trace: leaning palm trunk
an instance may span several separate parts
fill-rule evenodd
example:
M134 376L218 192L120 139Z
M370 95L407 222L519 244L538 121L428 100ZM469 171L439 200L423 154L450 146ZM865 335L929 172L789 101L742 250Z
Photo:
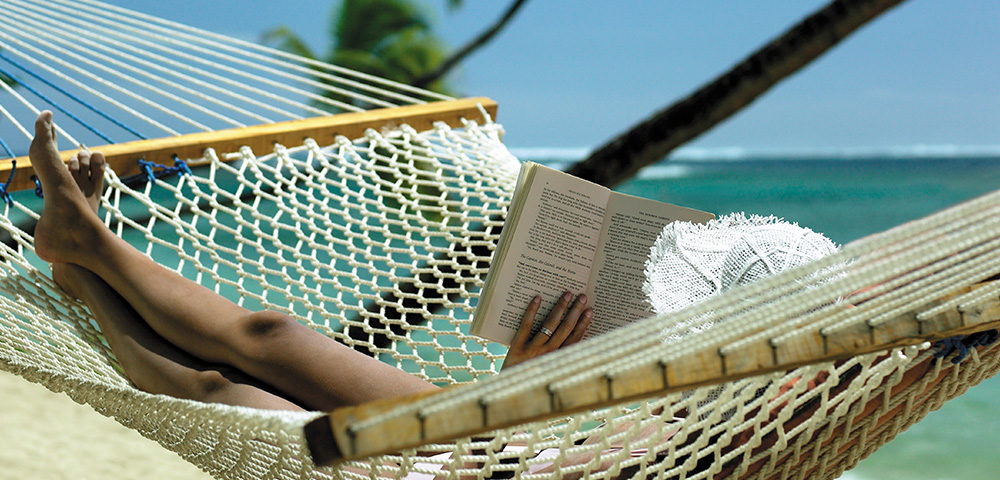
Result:
M760 49L728 71L680 101L664 109L638 124L594 152L586 159L572 166L568 172L606 186L613 186L631 177L642 168L664 158L674 149L699 136L747 106L767 91L817 58L859 28L901 2L903 0L837 0L827 5Z

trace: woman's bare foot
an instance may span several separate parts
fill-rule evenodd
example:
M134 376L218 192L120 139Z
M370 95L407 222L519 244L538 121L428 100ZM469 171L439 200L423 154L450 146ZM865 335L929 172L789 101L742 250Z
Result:
M71 176L86 199L91 210L97 215L100 202L100 196L103 190L103 178L105 167L105 160L103 154L86 151L81 151L78 155L74 155L68 162L68 166ZM67 293L75 298L80 299L82 294L78 287L84 282L95 280L95 275L82 267L65 263L54 263L51 271L53 280Z
M94 213L98 213L101 195L103 191L103 180L106 163L103 153L83 150L69 159L68 166L71 175L79 188L87 200L89 205Z
M78 263L79 257L87 252L102 224L92 209L91 204L67 166L63 162L59 154L51 112L45 111L40 114L35 123L35 137L30 145L29 156L33 167L41 183L45 199L41 217L36 227L34 244L36 252L42 259L51 263ZM92 177L88 182L93 186ZM103 166L99 168L103 175Z

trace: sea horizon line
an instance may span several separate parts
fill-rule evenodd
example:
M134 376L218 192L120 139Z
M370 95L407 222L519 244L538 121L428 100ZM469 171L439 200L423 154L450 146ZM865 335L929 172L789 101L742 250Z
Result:
M797 160L820 159L912 159L980 158L1000 157L1000 145L915 144L899 146L818 147L681 147L670 154L667 158L671 160L692 161L729 161L771 159L793 159ZM589 147L510 147L510 152L520 159L553 162L574 162L588 157L594 149Z

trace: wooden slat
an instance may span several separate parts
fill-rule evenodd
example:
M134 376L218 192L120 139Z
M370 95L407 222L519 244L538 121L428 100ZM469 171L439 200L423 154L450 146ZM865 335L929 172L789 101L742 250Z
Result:
M202 158L205 148L212 148L221 153L235 152L246 145L259 154L270 153L275 143L289 146L300 145L305 138L313 138L321 145L332 144L338 135L353 139L361 137L368 128L379 130L386 127L407 124L420 131L430 129L435 122L443 122L453 127L460 127L462 118L481 121L480 105L495 119L497 111L497 103L485 97L479 97L350 113L210 132L92 147L91 151L101 151L117 174L123 177L140 173L137 160L141 159L172 166L174 154L181 159ZM34 172L27 156L16 159L17 172L8 190L13 191L35 188L31 178ZM0 179L6 179L12 167L12 160L2 160L0 164ZM61 152L64 162L79 151L75 149Z
M317 419L307 427L306 436L315 461L320 464L393 452L429 443L438 442L607 406L778 371L785 371L805 365L843 359L863 354L992 329L1000 327L1000 299L995 297L969 310L952 310L919 322L912 312L873 328L842 330L824 337L818 348L815 335L801 335L804 348L796 348L794 338L776 347L768 341L749 343L722 357L717 349L690 356L668 365L651 364L642 366L637 374L628 373L612 378L601 377L560 389L546 384L520 393L515 397L493 400L475 397L458 406L448 403L448 416L430 412L416 412L364 429L357 427L366 421L428 396L406 397L339 409ZM431 393L440 397L442 406L452 396L449 390ZM749 358L749 362L732 363L733 358ZM948 297L967 292L969 287ZM946 298L924 307L932 307Z

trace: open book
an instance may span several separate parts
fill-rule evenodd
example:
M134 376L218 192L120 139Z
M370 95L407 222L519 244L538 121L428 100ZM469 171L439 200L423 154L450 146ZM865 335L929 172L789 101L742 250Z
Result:
M522 166L508 214L471 327L471 333L497 342L509 344L518 328L527 305L536 294L544 299L533 327L538 329L561 294L566 291L586 294L595 314L586 336L591 337L651 315L643 294L644 265L653 244L665 225L674 221L706 222L714 218L713 214L623 194L554 169L526 161Z

